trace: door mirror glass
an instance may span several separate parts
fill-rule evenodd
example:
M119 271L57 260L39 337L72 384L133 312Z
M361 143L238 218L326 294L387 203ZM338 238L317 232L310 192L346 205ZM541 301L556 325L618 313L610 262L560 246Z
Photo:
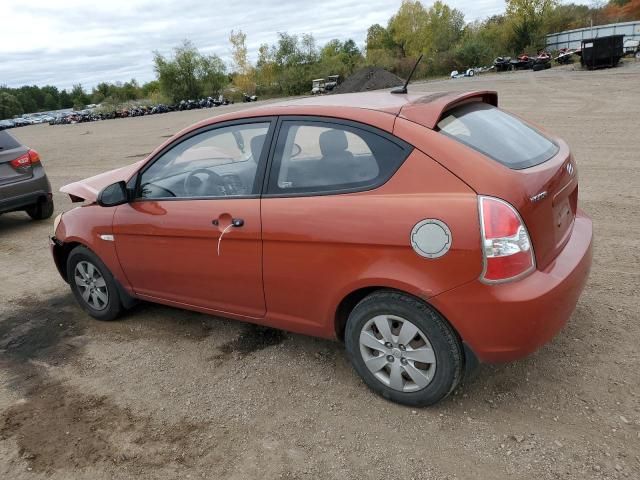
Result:
M104 188L100 193L96 202L101 206L108 207L120 205L128 202L128 196L126 184L124 181L120 181Z

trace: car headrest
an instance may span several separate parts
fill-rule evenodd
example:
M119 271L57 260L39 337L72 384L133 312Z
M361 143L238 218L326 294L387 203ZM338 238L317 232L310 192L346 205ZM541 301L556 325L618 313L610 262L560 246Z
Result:
M325 156L344 152L348 147L348 141L345 132L342 130L332 129L322 133L319 138L319 144L322 155Z
M253 137L250 142L250 147L252 158L257 164L259 161L263 146L266 138L266 134L261 134L263 135L258 135Z

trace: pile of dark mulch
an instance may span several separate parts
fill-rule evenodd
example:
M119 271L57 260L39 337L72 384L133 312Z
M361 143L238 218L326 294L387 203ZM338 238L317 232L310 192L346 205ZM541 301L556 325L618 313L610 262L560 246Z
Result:
M404 80L392 73L380 67L364 67L350 76L334 90L334 93L350 93L389 88L404 85Z

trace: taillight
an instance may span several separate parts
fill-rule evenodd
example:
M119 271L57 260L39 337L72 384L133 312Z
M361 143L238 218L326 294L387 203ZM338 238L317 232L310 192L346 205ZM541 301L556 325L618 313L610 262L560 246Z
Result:
M40 158L38 153L34 150L29 150L28 152L18 157L9 163L15 168L27 167L39 162L40 162Z
M518 278L532 271L536 267L530 238L525 225L515 208L503 200L491 197L479 196L479 207L481 224L482 242L485 265L481 280L488 282L503 282Z

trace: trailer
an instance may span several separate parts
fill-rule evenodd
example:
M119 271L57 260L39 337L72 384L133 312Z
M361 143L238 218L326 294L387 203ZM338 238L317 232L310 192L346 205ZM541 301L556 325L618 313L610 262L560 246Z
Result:
M556 51L562 49L579 49L583 40L609 36L612 35L624 35L626 40L640 40L640 20L625 22L602 25L564 31L546 35L546 49L549 51Z
M615 67L624 54L623 45L624 35L612 35L608 36L582 40L581 55L581 65L589 69L611 67Z

